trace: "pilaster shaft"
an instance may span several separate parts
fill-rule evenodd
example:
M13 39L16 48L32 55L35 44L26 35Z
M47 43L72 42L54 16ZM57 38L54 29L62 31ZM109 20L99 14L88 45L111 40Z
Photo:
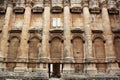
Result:
M91 20L90 21L90 16L89 9L86 3L84 5L83 12L84 20L84 24L85 34L86 40L85 44L86 42L85 47L85 54L86 52L85 57L85 62L90 62L94 60L93 56L92 47L92 35L90 22ZM87 72L88 73L91 75L95 74L96 73L96 69L95 64L92 63L84 65L86 66L86 69L85 69Z
M90 15L88 7L84 7L83 9L84 23L85 32L86 40L86 58L88 59L92 59L93 58L92 47L92 37L91 33L92 35L91 30L90 19Z
M66 62L70 62L73 61L73 56L71 52L71 30L70 32L71 26L71 16L69 6L65 6L64 9L64 39L65 37L64 44L64 58Z
M41 60L44 61L48 60L49 50L49 36L50 22L50 6L48 5L46 5L44 9L43 18L44 23L43 21L43 27L42 40L42 47Z
M20 49L20 53L19 53L17 58L22 62L26 61L24 62L26 62L28 57L28 34L29 36L28 31L30 25L31 13L31 9L30 5L27 5L25 9L24 20L24 24L22 30L21 36ZM17 65L15 71L19 71L20 69L20 71L28 69L27 68L27 64L23 63L17 63Z
M5 58L6 53L7 55L7 51L8 41L9 33L8 33L10 25L9 27L10 23L10 21L12 13L12 5L10 3L9 6L8 5L5 17L5 25L3 27L2 31L1 44L3 45L0 45L1 50L0 53L0 57L2 61L3 59L4 58ZM2 69L4 65L2 64L0 64L0 66Z
M106 43L105 47L106 51L105 49L106 53L106 58L107 62L114 62L116 57L115 58L115 54L113 42L113 38L111 28L109 17L108 11L106 7L104 5L102 8L102 18L104 30L104 34L106 39ZM114 72L118 72L119 71L118 64L114 63L108 63L107 71L113 73L114 75Z
M115 58L115 54L113 46L113 38L110 24L109 15L106 7L103 7L102 10L102 18L104 30L104 34L106 38L106 52L107 58Z

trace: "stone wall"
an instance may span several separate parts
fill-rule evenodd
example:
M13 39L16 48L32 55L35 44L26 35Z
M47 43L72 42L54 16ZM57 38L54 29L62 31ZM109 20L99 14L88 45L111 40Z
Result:
M17 75L14 76L20 76L19 72L23 72L23 74L28 74L29 76L33 74L40 75L43 73L48 79L54 71L56 67L53 67L53 64L59 64L58 74L69 74L73 73L78 75L85 73L90 76L98 74L106 74L104 73L116 75L120 72L120 51L119 53L120 45L120 0L12 0L6 1L8 0L4 0L0 2L0 69L3 73L8 75L5 76L13 76L17 72ZM5 77L4 75L0 75L0 77Z

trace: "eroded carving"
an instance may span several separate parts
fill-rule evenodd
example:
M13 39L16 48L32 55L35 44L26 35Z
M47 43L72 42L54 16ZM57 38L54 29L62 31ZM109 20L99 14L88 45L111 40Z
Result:
M62 0L52 0L52 5L51 12L56 13L64 12L63 11L63 7Z
M43 0L33 0L33 5L32 12L35 13L42 13L44 10L43 4Z
M14 11L16 13L24 13L25 9L25 0L15 0L14 4L15 2Z
M71 0L71 12L76 13L81 13L82 11L82 0Z
M116 1L117 0L108 0L108 12L111 14L118 14L120 12L117 10Z
M99 0L90 0L89 4L90 12L93 13L100 13L101 11L100 7L99 6Z

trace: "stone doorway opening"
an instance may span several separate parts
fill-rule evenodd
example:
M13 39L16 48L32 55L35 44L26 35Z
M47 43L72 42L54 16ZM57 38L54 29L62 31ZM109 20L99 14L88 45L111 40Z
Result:
M49 64L49 68L48 66L49 70L49 75L50 79L51 77L56 78L60 78L61 76L61 75L63 68L63 64L56 63L53 63Z

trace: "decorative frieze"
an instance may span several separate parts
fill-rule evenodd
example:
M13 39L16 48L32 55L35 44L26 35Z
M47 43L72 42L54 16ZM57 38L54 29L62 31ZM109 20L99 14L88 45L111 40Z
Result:
M33 5L32 12L35 13L42 13L44 11L43 0L35 0L33 1Z

